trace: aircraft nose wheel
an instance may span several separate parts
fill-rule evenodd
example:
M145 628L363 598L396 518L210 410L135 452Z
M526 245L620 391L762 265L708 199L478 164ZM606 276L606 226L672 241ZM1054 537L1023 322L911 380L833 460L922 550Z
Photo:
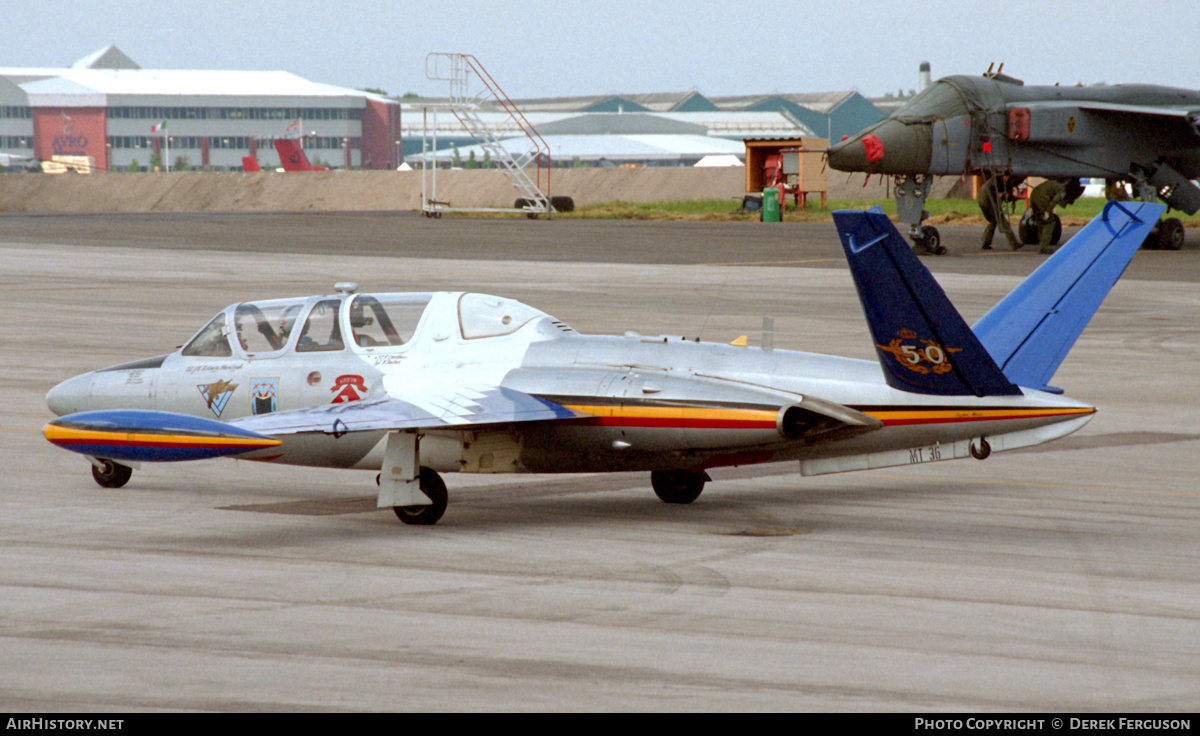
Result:
M941 244L940 234L936 228L932 226L921 226L919 236L914 238L914 246L922 248L927 252L934 255L943 255L947 253L947 249Z
M133 471L130 467L106 459L100 461L100 466L92 464L92 475L97 484L105 488L119 488L125 485L130 479Z
M693 502L700 496L705 484L710 478L706 471L677 470L679 471L651 471L651 482L654 492L663 502L671 504L688 504Z
M411 525L433 525L442 517L446 509L448 501L447 487L436 471L424 467L420 469L419 482L420 490L432 500L432 504L392 508L396 515L403 523Z
M969 452L976 460L983 460L990 456L991 452L991 446L984 437L980 437L978 445L973 441L969 445Z

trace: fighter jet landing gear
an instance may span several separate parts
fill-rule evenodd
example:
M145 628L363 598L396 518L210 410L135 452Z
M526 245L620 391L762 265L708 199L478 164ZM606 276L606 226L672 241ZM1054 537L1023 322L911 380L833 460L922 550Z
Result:
M675 471L651 471L651 484L656 495L664 502L670 504L689 504L695 501L700 495L706 482L712 480L706 471L679 470Z
M1161 198L1170 208L1180 209L1191 214L1200 208L1200 193L1195 186L1169 167L1164 164L1152 172L1145 172L1133 182L1133 190L1136 198L1146 202L1154 202ZM1177 218L1160 219L1143 243L1143 249L1181 250L1185 240L1185 231L1182 222Z
M940 238L940 234L936 228L931 226L920 226L915 228L910 228L909 235L913 242L914 249L919 249L923 248L927 253L935 255L943 255L947 253L947 249L941 245Z
M1144 241L1143 249L1180 250L1185 242L1185 230L1181 221L1177 218L1166 218L1158 222Z
M923 220L929 217L929 212L923 208L928 197L932 182L932 176L917 174L911 174L903 176L896 176L894 182L898 216L900 221L909 225L908 235L913 242L914 250L922 250L933 255L943 255L948 251L941 243L939 234L936 228L922 225Z
M1017 232L1019 242L1023 245L1036 245L1039 241L1038 224L1034 218L1033 209L1028 209L1019 222ZM1054 228L1049 245L1055 246L1060 243L1062 232L1061 218L1056 214L1051 215L1054 222Z
M425 467L420 468L419 485L421 492L430 498L432 503L428 505L400 506L393 507L395 514L403 523L411 525L434 525L443 515L448 505L448 495L446 485L437 472Z
M133 471L131 467L117 463L107 459L99 459L92 462L92 475L97 484L105 488L119 488L125 485L130 479Z

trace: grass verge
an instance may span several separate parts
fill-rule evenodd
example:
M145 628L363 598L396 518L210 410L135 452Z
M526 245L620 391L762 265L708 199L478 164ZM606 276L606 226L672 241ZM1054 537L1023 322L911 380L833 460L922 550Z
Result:
M589 219L730 221L759 221L759 212L748 213L740 210L741 199L688 200L641 203L618 201L576 207L575 212L555 215L562 218ZM822 222L831 220L831 211L839 209L864 209L878 205L895 220L896 214L895 200L830 200L827 209L820 209L819 200L813 199L805 209L787 208L782 216L785 221L800 222ZM930 213L929 224L984 224L983 220L975 201L962 199L928 200L925 207ZM1079 199L1071 206L1056 210L1067 226L1083 225L1102 211L1105 200L1095 198ZM1180 218L1186 225L1200 225L1200 213L1194 216L1172 211L1171 216ZM1020 203L1012 215L1014 222L1025 209Z

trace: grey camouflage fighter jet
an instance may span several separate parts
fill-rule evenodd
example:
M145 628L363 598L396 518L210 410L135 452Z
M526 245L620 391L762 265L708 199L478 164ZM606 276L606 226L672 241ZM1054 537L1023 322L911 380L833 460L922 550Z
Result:
M928 215L924 208L933 175L1034 176L1053 178L1099 178L1131 184L1135 197L1148 202L1159 198L1169 206L1192 215L1200 209L1200 189L1191 180L1200 177L1200 91L1150 85L1034 86L991 70L983 76L948 76L933 83L889 117L830 147L827 161L834 170L894 176L899 218L910 227L908 234L915 244L935 253L944 252L936 228L921 225ZM1184 243L1184 229L1177 217L1160 220L1145 246L1178 249Z

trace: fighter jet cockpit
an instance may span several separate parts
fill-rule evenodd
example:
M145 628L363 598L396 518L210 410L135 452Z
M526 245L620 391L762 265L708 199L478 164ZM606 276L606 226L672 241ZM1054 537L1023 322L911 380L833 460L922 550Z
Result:
M251 359L276 357L289 352L312 353L352 350L356 352L375 352L404 347L413 339L435 295L430 293L394 293L374 294L342 293L337 295L256 301L231 305L215 316L182 350L182 355L192 357L242 357ZM509 335L546 314L515 300L482 294L469 293L460 295L442 294L438 302L446 312L443 319L456 321L462 340L472 341ZM553 320L558 331L572 332L569 328Z
M214 317L182 350L182 355L192 357L231 357L237 354L250 358L273 357L293 349L295 353L340 351L351 345L361 348L396 347L405 345L412 337L432 297L429 293L405 294L362 294L268 300L231 305ZM343 328L343 311L348 317L348 331Z
M513 333L536 318L548 316L544 313L515 300L482 294L463 294L459 299L458 309L461 332L464 339L469 340L507 335Z
M962 92L947 80L939 80L920 92L896 111L891 117L902 123L929 123L939 120L944 120L968 114L969 110L964 100Z
M399 347L405 345L412 339L433 296L429 293L392 293L388 294L357 294L348 301L349 324L354 345L364 349Z

